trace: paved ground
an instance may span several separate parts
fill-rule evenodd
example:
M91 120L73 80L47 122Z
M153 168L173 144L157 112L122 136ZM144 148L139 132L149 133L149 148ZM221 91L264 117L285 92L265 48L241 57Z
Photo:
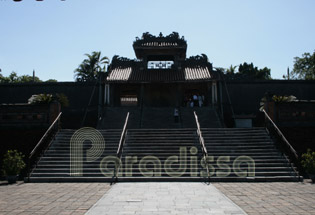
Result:
M158 183L119 183L115 185L88 211L87 215L116 214L141 214L145 215L150 214L157 214L161 215L166 214L195 215L205 214L226 215L238 215L245 214L242 210L213 186L202 183Z
M305 183L214 183L214 186L217 188L250 215L281 215L288 214L292 215L301 214L310 214L315 215L315 184Z
M115 205L120 205L120 209L125 206L131 210L136 210L138 204L144 204L143 197L152 198L158 196L164 196L159 200L166 211L171 210L175 207L185 211L178 214L188 212L190 208L198 210L200 215L216 207L213 203L219 200L213 196L219 190L232 200L245 211L248 215L257 215L270 214L275 215L292 214L311 214L315 215L315 184L305 183L213 183L212 186L206 186L201 184L204 189L203 191L193 192L190 188L201 183L183 183L180 185L177 183L158 183L159 189L150 187L148 183L143 185L147 191L140 195L140 189L131 195L121 194L125 196L124 203L116 201ZM124 183L119 183L111 187L109 184L103 183L29 183L25 184L20 182L14 185L10 185L0 182L0 214L84 214L101 198L106 198L106 192L109 190L115 192L116 186ZM153 205L158 206L159 202L147 201L146 206L142 208L146 210L154 209ZM130 194L134 187L140 186L140 183L127 184L126 192ZM204 200L193 201L192 197L197 195L204 196ZM181 193L182 195L178 197L178 201L174 200L174 196ZM219 214L222 208L213 214ZM222 201L227 201L220 194ZM196 202L205 201L201 205ZM223 202L219 202L220 205L223 206ZM191 201L189 207L188 200ZM105 209L108 211L110 207Z
M109 184L103 183L27 183L20 183L12 185L7 185L3 183L0 183L0 214L83 214L99 200L106 192L110 188Z

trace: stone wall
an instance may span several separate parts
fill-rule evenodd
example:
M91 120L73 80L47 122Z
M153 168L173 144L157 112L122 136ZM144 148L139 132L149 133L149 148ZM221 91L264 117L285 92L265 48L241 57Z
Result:
M296 96L300 100L315 100L315 81L302 81L294 80L290 81L284 80L273 80L269 81L227 81L227 86L233 108L236 114L246 114L257 113L259 110L261 97L262 99L264 95L267 92L273 93L277 95L292 95ZM223 86L223 102L228 104L226 93Z
M80 127L81 121L93 90L95 83L63 82L58 82L56 83L40 83L18 84L0 84L0 103L25 103L33 94L46 93L64 93L69 99L70 104L69 107L62 107L63 116L62 119L63 127L72 128L76 128ZM256 114L258 119L254 119L254 125L259 125L261 117L259 111L260 101L266 92L270 92L279 95L293 95L302 100L308 100L315 99L315 81L299 81L274 80L270 81L227 81L227 87L235 114ZM87 125L91 126L95 126L96 122L98 98L98 87L96 87L90 108L87 117ZM231 115L226 92L224 85L222 88L223 94L224 113L227 115ZM116 92L121 91L117 87ZM116 98L119 102L120 98ZM117 97L116 93L113 94Z
M56 83L36 83L14 84L0 84L0 103L27 103L28 100L33 94L48 93L52 94L57 93L63 93L68 97L69 101L69 107L62 107L61 110L63 113L61 120L63 127L68 128L79 128L85 111L89 102L95 83L63 82L58 82ZM88 112L85 126L95 126L96 124L97 113L98 95L98 87L96 87L94 95L91 101L91 105Z

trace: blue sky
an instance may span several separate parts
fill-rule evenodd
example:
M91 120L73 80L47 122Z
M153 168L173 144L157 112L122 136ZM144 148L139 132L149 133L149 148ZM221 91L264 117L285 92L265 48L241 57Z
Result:
M9 75L13 70L20 75L26 74L31 75L34 68L38 77L44 80L53 78L62 81L73 81L74 71L85 57L84 54L94 51L100 51L111 59L116 54L126 57L135 58L132 46L136 36L141 36L144 31L157 35L162 32L165 36L175 31L184 36L188 43L187 56L205 53L214 67L227 67L245 62L253 62L258 68L269 67L273 78L280 79L286 73L287 67L293 68L294 57L301 56L305 52L313 52L315 48L315 1L311 0L189 0L161 0L157 1L147 0L44 0L40 2L33 0L24 0L18 3L11 0L0 0L0 66L3 75Z

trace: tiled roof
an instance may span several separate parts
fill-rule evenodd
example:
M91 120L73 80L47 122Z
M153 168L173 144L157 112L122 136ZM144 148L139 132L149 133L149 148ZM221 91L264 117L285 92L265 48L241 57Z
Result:
M148 70L141 69L138 67L131 67L118 66L120 67L113 68L110 72L107 78L107 81L112 82L170 82L175 82L196 81L200 81L211 80L211 75L209 70L207 66L191 67L186 67L179 70Z

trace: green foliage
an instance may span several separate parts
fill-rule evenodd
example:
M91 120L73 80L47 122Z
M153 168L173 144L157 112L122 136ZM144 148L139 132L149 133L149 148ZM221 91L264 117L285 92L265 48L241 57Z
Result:
M306 172L310 174L315 174L315 152L312 152L310 148L309 150L308 148L307 153L302 154L302 159L301 163Z
M69 106L69 101L67 96L62 93L60 94L54 94L56 95L48 94L42 94L32 95L28 100L28 104L48 104L52 102L53 100L57 100L61 105L62 106L66 107Z
M59 82L55 79L49 79L44 82Z
M272 97L270 96L273 102L274 101L276 103L288 102L292 102L297 101L297 98L296 97L292 95L289 96L273 95L271 93ZM264 108L265 104L267 101L268 100L266 96L265 96L261 99L260 104L260 109L258 110L262 111Z
M256 67L254 67L253 63L249 64L246 63L240 64L239 69L239 74L240 74L250 79L268 80L272 79L271 78L270 73L270 69L266 67L262 68L264 69L259 69Z
M21 75L23 76L19 76L18 79L18 83L28 83L33 82L33 77L28 75ZM41 80L37 77L35 75L34 80L34 82L42 82L42 80Z
M297 101L297 98L294 96L293 95L287 96L273 95L272 100L277 103L286 102L290 102Z
M237 66L235 66L231 65L227 70L227 74L233 74L231 75L235 74L235 73Z
M0 75L0 83L29 83L33 82L33 77L29 75L26 75L18 76L16 72L11 72L11 74L7 77L6 77L1 74ZM36 75L34 79L35 81L36 82L42 82Z
M306 80L315 80L315 49L313 53L313 54L308 53L304 53L301 58L299 57L295 57L294 60L294 67L290 75L294 78L296 78Z
M199 67L201 65L209 65L213 66L209 63L207 55L203 54L200 55L192 56L191 56L188 58L183 62L182 61L182 66L192 66Z
M92 54L87 54L85 55L89 58L84 60L74 72L75 74L75 81L79 81L80 82L97 80L98 76L100 72L105 72L106 69L105 64L109 64L109 59L106 57L101 57L101 52L92 52Z
M28 100L28 104L50 104L48 103L52 102L53 97L52 94L38 94L36 95L32 95Z
M56 97L57 101L62 105L60 106L67 107L69 106L69 101L67 96L62 93L60 94L56 94Z
M235 73L236 67L235 65L234 68L231 64L230 68L227 71L226 76L228 79L237 80L270 80L272 79L270 74L271 70L269 68L265 67L263 69L259 69L252 64L254 63L249 64L245 62L244 63L239 65L239 68L237 73Z
M24 157L21 152L19 152L16 150L8 150L6 154L4 155L3 164L3 175L8 176L14 176L19 174L22 169L26 166L24 161L23 160Z

